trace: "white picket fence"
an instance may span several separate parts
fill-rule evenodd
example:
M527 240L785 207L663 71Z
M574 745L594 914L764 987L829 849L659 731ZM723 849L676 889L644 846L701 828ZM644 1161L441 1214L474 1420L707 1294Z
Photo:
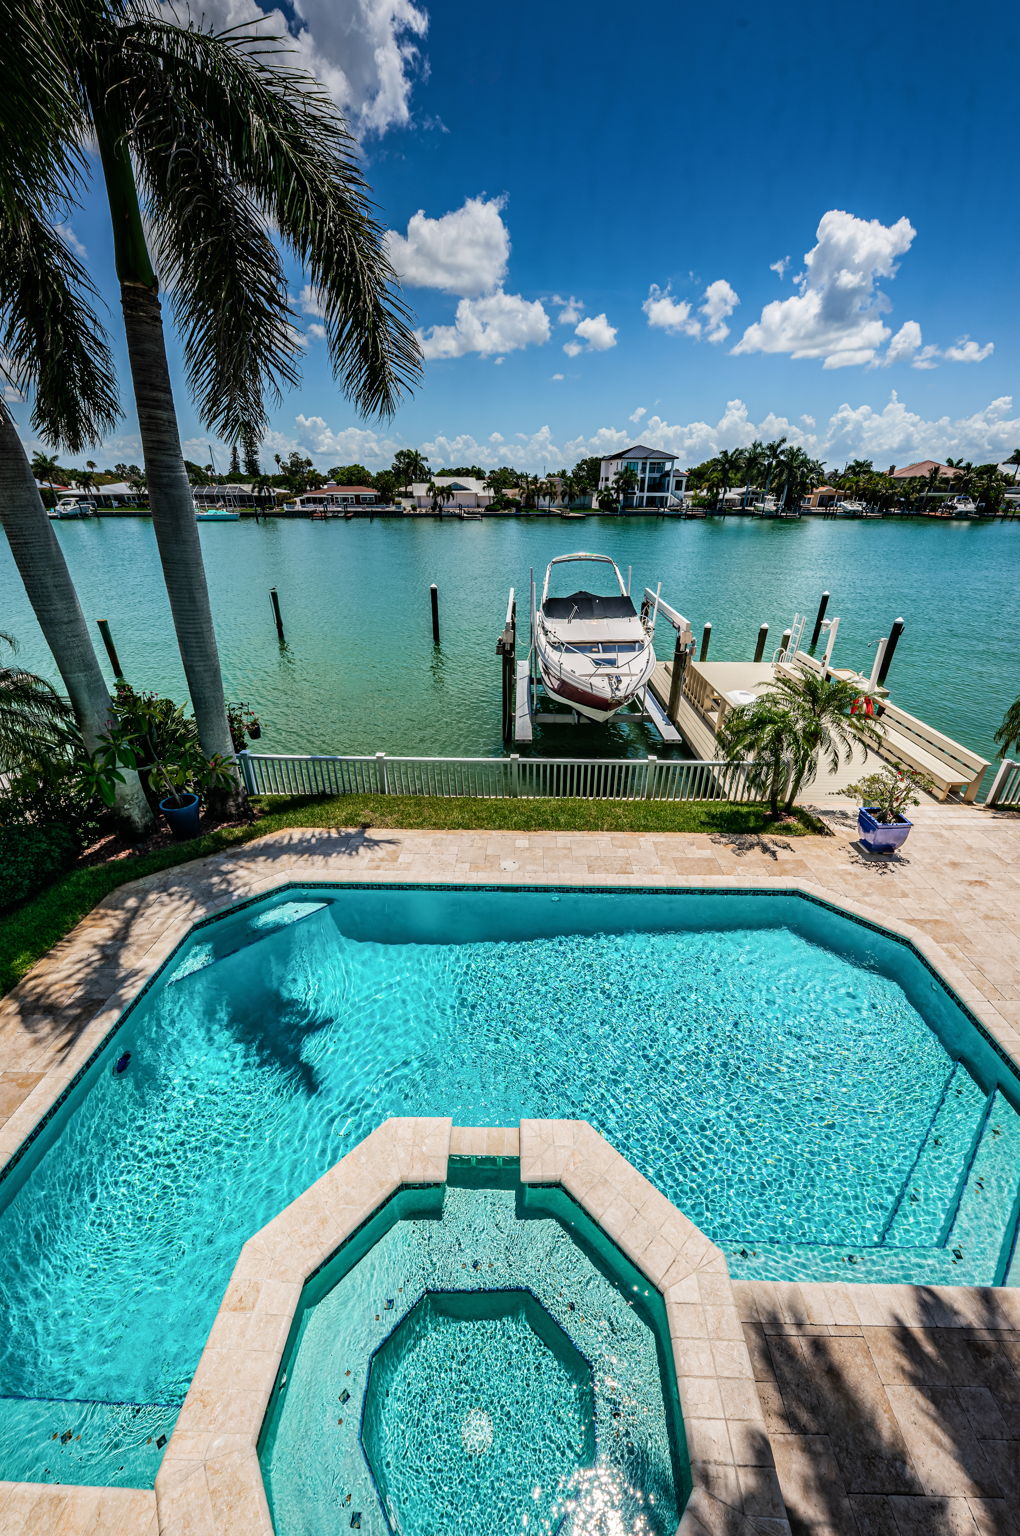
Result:
M614 760L506 758L450 758L396 757L381 753L371 756L278 755L242 751L236 756L249 794L318 795L375 794L479 797L486 798L574 797L591 799L683 801L717 799L744 801L762 798L748 786L748 764L719 761L661 761L654 757Z
M1007 760L1003 760L996 773L985 802L988 807L1003 808L1020 808L1020 763Z

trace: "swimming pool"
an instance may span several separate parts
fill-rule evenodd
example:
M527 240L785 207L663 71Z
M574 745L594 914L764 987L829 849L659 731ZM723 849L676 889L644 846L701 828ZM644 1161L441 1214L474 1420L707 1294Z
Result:
M809 898L776 893L373 887L287 889L194 931L0 1184L0 1476L149 1487L241 1243L388 1115L452 1115L458 1124L514 1124L522 1117L585 1117L723 1249L734 1275L992 1284L1020 1280L1013 1248L1020 1181L1020 1097L1010 1065L909 946Z

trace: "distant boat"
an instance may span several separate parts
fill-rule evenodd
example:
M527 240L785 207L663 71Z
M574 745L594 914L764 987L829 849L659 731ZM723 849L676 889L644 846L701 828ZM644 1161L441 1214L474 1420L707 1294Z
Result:
M457 511L457 516L462 520L482 520L481 512L477 512L461 509Z
M64 493L59 496L55 508L48 510L48 516L54 520L77 519L94 516L96 511L94 503L84 499L74 493Z
M956 496L949 504L949 516L971 516L977 512L977 506L971 497L962 494Z
M584 520L588 514L583 512L568 510L563 510L558 514L562 519L579 520Z
M842 500L836 504L835 510L837 514L847 516L860 517L866 515L867 510L864 504L858 500Z
M547 568L541 600L534 617L535 651L547 695L594 721L607 721L641 692L655 667L654 620L640 617L636 611L618 567L610 557L586 552L554 558ZM549 594L555 569L563 565L581 567L580 576L590 578L606 565L612 570L617 590L609 595L599 595L581 587L563 598Z
M196 510L196 521L210 521L219 522L240 520L241 514L239 510L222 507L200 510Z

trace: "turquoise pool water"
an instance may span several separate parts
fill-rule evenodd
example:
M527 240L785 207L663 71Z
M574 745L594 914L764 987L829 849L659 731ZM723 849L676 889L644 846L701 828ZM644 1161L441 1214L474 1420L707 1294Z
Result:
M242 1241L390 1114L451 1114L459 1124L514 1124L523 1116L584 1116L726 1250L734 1274L995 1284L1020 1280L1013 1248L1020 1177L1018 1086L1006 1064L928 969L906 947L815 902L779 894L345 888L285 892L198 930L124 1021L114 1038L0 1187L0 1476L135 1485L150 1483ZM124 1049L132 1058L122 1077L111 1069Z
M658 1295L563 1191L521 1187L515 1162L454 1160L445 1189L407 1191L390 1201L306 1287L267 1417L259 1452L277 1536L332 1536L348 1526L371 1536L550 1536L555 1532L618 1530L632 1536L673 1536L689 1483L665 1311Z

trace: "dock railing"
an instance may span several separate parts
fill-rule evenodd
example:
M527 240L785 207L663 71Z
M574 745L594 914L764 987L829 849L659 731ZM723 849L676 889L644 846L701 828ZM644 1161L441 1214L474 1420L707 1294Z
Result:
M989 790L985 803L988 808L1013 809L1020 809L1020 763L1004 759L999 766Z
M384 753L368 756L289 755L244 752L236 754L247 792L259 795L312 795L381 794L492 798L568 798L678 801L711 800L746 801L759 799L761 794L748 786L750 764L715 761L660 760L653 756L618 760L502 757L486 758L438 758L390 756Z

